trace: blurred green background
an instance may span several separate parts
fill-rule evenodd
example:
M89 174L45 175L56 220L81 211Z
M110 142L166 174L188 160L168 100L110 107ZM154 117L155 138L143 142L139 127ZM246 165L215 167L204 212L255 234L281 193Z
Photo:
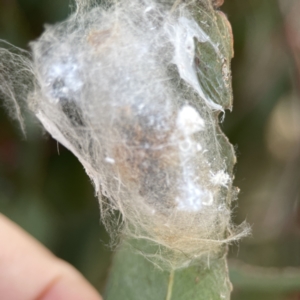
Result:
M222 127L236 148L238 159L235 184L241 191L238 202L234 203L234 220L239 223L246 219L252 227L252 235L230 249L230 270L234 288L233 299L250 300L300 299L300 145L300 0L228 0L222 7L232 24L235 42L235 57L232 62L234 95L234 109L232 113L228 112ZM59 256L74 265L102 292L111 260L107 234L99 219L99 208L91 184L82 167L72 154L53 140L34 122L29 123L25 140L16 122L9 119L6 110L1 106L0 115L0 211L19 224ZM29 41L36 39L42 32L45 23L51 24L65 19L72 9L68 0L0 0L0 38L27 49Z

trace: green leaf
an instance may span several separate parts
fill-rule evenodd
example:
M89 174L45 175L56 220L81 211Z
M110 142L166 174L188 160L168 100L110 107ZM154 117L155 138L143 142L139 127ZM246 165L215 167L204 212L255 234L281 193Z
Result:
M174 271L161 271L131 247L124 243L116 254L114 260L106 291L105 300L224 300L230 299L231 285L229 280L226 257L227 248L225 249L221 258L213 258L198 265ZM205 93L210 99L226 108L232 108L232 94L230 64L233 53L233 42L230 24L224 14L214 8L217 1L205 0L198 0L189 4L189 9L201 27L209 37L209 43L196 43L197 70L199 81ZM226 161L228 174L232 174L235 157L233 149L224 134L219 129L218 141L222 149L222 155ZM227 206L231 203L232 195L228 192L227 199Z
M120 250L116 253L106 291L105 300L191 300L209 300L230 299L231 285L228 278L227 262L225 258L216 259L211 261L208 268L203 266L195 266L173 272L162 271L156 268L141 255L133 252L131 248L124 244Z
M201 43L197 43L196 46L197 71L200 84L204 90L205 95L211 98L216 103L220 104L226 109L230 109L232 105L231 63L231 60L233 56L233 38L231 26L225 14L218 10L214 9L211 0L199 0L201 1L196 1L189 5L189 10L192 12L193 16L199 25L209 38L208 42Z

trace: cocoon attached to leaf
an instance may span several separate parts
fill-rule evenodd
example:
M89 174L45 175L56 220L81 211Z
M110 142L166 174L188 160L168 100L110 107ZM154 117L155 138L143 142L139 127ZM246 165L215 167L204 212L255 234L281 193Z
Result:
M64 22L53 26L47 26L43 35L31 45L33 58L21 61L32 74L33 89L24 96L25 101L49 133L77 156L93 183L99 199L103 221L112 235L114 242L119 235L139 241L144 240L151 246L139 250L145 257L164 269L181 268L221 253L224 245L244 234L244 228L235 229L230 220L230 202L234 196L232 168L234 161L233 150L218 127L217 115L230 105L231 95L230 71L231 48L210 35L214 26L225 26L225 17L220 14L215 19L195 20L191 7L197 7L200 18L202 10L214 8L202 6L201 1L174 5L173 1L135 0L124 0L116 3L107 3L105 9L87 1L77 2L77 11ZM1 83L2 93L9 98L14 86L8 91L5 77ZM121 219L119 223L111 216L120 211Z

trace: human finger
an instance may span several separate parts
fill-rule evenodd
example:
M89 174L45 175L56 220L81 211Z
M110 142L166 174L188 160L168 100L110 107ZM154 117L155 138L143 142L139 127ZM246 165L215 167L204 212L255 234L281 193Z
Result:
M0 214L0 299L5 300L100 300L102 299L97 292L77 270L67 263L57 258L47 249L27 233L11 221L4 216Z

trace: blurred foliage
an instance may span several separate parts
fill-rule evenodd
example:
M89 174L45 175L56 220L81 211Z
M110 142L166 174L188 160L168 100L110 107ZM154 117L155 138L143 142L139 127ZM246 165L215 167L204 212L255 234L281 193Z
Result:
M295 284L286 284L290 275L288 267L300 270L300 208L299 204L300 170L300 5L298 0L226 0L223 8L233 26L235 42L235 57L232 64L233 70L234 108L233 113L227 112L223 128L236 148L238 159L235 184L241 189L239 201L235 203L234 218L238 223L246 219L253 226L252 236L243 240L239 245L231 247L230 256L252 266L250 271L239 264L232 264L231 271L234 288L233 299L252 300L267 300L300 299L300 287ZM8 118L5 109L1 107L0 116L0 211L19 224L48 247L57 255L73 264L102 292L110 262L110 252L107 246L108 237L99 219L99 210L92 186L82 167L73 155L49 137L34 120L29 121L27 139L23 137L16 123ZM0 0L0 38L27 49L29 41L39 37L45 23L51 24L64 19L73 8L67 0ZM279 268L282 272L276 272L274 279L262 276L261 268L272 273L271 267Z

